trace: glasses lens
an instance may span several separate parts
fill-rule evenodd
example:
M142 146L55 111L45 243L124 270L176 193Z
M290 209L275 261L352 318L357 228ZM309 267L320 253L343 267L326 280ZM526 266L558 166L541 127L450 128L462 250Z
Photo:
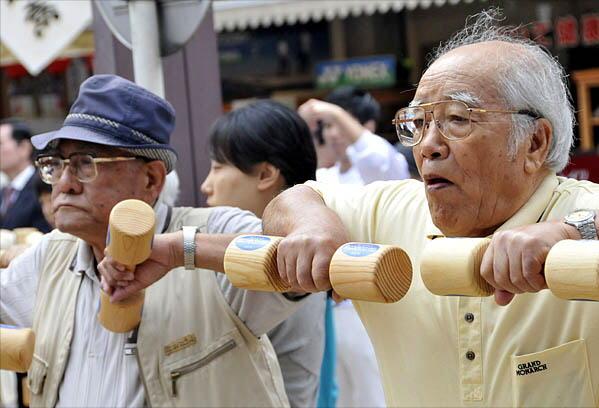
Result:
M97 174L96 165L92 156L91 155L77 154L70 157L72 169L73 169L78 180L82 182L88 182L94 180Z
M444 136L449 139L462 139L466 137L470 134L471 127L470 116L470 112L464 103L456 101L447 101L449 102L440 103L434 106L433 115L439 129Z
M400 141L403 145L412 146L416 144L420 139L425 120L425 113L424 109L417 107L409 107L400 110L397 112L395 120L396 130Z
M57 183L60 178L62 174L63 167L63 163L62 158L51 156L44 157L38 158L37 163L36 163L39 170L42 181L48 184L53 184Z

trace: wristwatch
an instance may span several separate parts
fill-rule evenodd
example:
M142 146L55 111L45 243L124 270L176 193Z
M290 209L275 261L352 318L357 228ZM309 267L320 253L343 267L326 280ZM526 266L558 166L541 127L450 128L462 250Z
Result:
M569 225L574 226L578 230L581 235L582 239L589 240L598 240L598 235L597 230L595 224L595 211L591 210L584 209L580 209L573 212L569 214L564 218L564 222Z
M195 237L197 230L197 226L182 226L183 236L183 242L184 262L184 266L186 270L191 270L195 269L195 252L196 246L195 241Z

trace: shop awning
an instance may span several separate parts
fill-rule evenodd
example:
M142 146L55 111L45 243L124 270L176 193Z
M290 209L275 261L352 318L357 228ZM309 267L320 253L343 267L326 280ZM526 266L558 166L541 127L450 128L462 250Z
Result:
M411 10L418 7L427 8L434 6L442 6L446 4L456 4L460 2L469 3L475 0L217 0L213 2L214 14L214 24L216 32L251 29L273 25L280 26L286 24L292 25L298 23L305 23L309 21L331 20L337 18L345 18L349 16L370 15L374 13L398 12L404 9Z

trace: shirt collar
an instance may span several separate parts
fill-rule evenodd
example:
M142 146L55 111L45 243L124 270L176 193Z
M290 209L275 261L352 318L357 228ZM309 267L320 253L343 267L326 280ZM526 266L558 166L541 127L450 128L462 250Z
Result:
M71 271L78 274L83 274L94 281L99 282L96 272L96 266L92 247L79 238L78 243L77 252L70 267ZM156 233L162 233L168 225L167 224L169 216L169 207L159 200L154 207L156 218Z
M500 231L512 229L521 226L537 223L547 207L555 189L559 183L558 179L555 173L551 173L544 179L526 203L510 218L499 227L496 231ZM440 237L444 237L444 235L433 223L429 217L429 225L427 225L427 238L432 239Z
M12 180L10 184L12 188L18 191L22 190L30 179L35 173L35 167L30 164L23 170Z

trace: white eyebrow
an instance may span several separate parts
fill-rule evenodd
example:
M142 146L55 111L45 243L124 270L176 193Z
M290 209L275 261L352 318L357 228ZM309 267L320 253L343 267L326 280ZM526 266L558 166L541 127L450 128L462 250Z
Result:
M482 104L481 99L471 93L465 92L459 91L461 92L457 92L446 95L451 100L455 100L463 102L470 106L475 107L480 107ZM408 106L412 107L421 105L423 101L415 99L410 102Z
M476 96L470 93L466 92L458 92L450 94L449 93L449 98L453 100L461 101L465 103L470 106L476 107L480 107L482 104L481 99Z

